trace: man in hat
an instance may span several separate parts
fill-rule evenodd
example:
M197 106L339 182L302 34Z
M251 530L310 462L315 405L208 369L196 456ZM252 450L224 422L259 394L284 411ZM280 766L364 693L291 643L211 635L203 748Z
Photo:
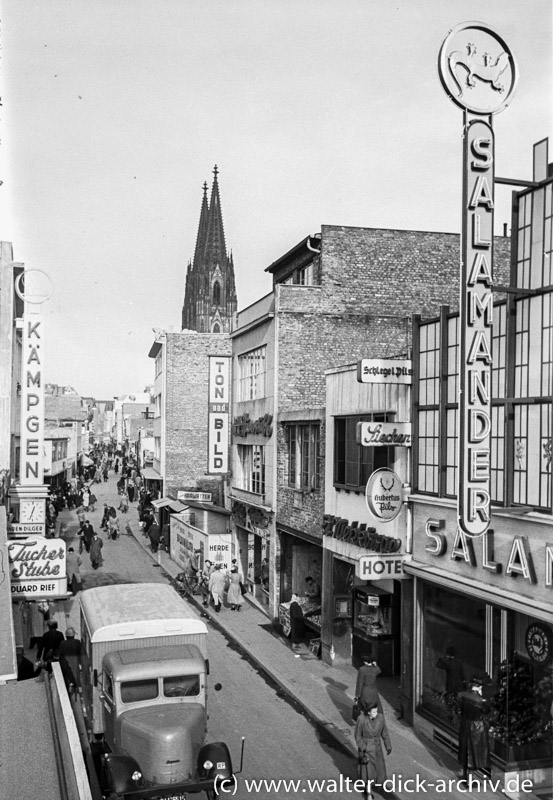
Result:
M27 680L33 678L39 674L39 671L35 669L34 663L24 656L24 648L21 646L17 646L16 650L17 662L17 681Z

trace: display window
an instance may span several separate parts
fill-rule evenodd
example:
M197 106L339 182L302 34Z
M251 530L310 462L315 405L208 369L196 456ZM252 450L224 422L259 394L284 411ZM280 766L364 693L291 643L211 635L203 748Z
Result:
M502 762L550 760L553 754L553 631L550 626L526 615L487 604L482 600L425 582L421 592L422 650L422 669L417 710L456 734L460 726L459 693L467 689L475 677L481 684L481 695L485 702L485 715L490 752Z

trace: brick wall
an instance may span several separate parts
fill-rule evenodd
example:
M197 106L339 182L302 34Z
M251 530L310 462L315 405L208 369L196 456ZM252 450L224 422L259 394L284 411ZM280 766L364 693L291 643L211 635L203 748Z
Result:
M179 488L188 487L197 487L199 480L205 486L215 487L207 490L214 491L221 479L217 477L205 477L208 465L208 417L209 355L231 356L231 342L229 336L188 332L173 334L167 334L167 372L168 376L166 404L167 413L166 436L166 460L165 464L166 478L165 490L166 494Z

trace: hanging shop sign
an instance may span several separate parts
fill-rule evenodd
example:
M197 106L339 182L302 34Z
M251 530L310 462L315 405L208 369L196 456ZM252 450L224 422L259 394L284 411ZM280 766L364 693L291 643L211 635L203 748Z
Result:
M35 537L22 540L8 541L8 556L12 597L23 599L46 596L55 596L65 593L67 588L66 575L66 547L64 542L59 540L48 540L41 537Z
M242 527L250 531L259 535L261 529L268 529L271 520L270 513L263 510L257 507L247 505L238 501L234 501L232 507L232 516L235 522Z
M356 576L363 580L373 581L387 579L402 579L405 577L403 571L403 564L405 559L403 555L390 555L385 557L370 555L364 555L359 558L355 568Z
M375 528L369 527L364 523L354 522L350 524L348 520L330 515L324 515L322 531L323 535L331 539L355 545L359 547L381 553L396 553L401 549L402 543L400 539L378 533Z
M452 29L442 44L439 56L439 72L442 85L450 99L464 111L462 222L460 286L459 413L458 524L465 535L475 537L483 535L489 527L491 511L490 487L491 473L491 398L493 283L494 190L495 154L492 115L504 109L516 89L517 70L515 61L501 37L491 27L470 21Z
M411 423L362 422L358 422L356 428L356 439L357 443L363 446L399 446L410 447L412 443Z
M361 359L357 364L357 381L361 383L382 384L396 384L410 385L412 382L412 376L413 372L411 360L381 359Z
M208 412L208 466L207 473L212 474L222 474L228 472L229 428L230 362L230 357L209 356L209 389Z
M271 414L266 414L256 420L251 420L249 414L245 414L234 418L232 426L232 436L245 437L248 435L259 435L268 438L272 436L273 429L272 424L273 418Z
M550 661L553 654L553 634L550 628L540 623L533 623L527 629L525 635L525 641L526 649L530 658L537 664L544 665Z
M376 519L383 522L393 521L400 513L403 502L403 492L401 480L391 469L384 468L375 471L369 478L366 487L365 495L367 507L371 515Z
M184 502L188 501L188 500L192 501L210 503L212 502L212 492L193 491L177 490L177 500Z

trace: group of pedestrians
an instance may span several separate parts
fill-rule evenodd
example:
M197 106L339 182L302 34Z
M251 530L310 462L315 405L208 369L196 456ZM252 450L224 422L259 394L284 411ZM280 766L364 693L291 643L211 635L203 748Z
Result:
M225 592L227 596L227 602L232 611L240 611L244 601L245 587L238 569L237 559L233 559L229 570L224 570L220 564L214 564L209 560L205 560L203 566L199 565L201 550L197 549L187 558L184 571L176 576L177 587L186 594L199 589L203 599L203 605L207 607L211 600L216 613L220 613L224 600Z

